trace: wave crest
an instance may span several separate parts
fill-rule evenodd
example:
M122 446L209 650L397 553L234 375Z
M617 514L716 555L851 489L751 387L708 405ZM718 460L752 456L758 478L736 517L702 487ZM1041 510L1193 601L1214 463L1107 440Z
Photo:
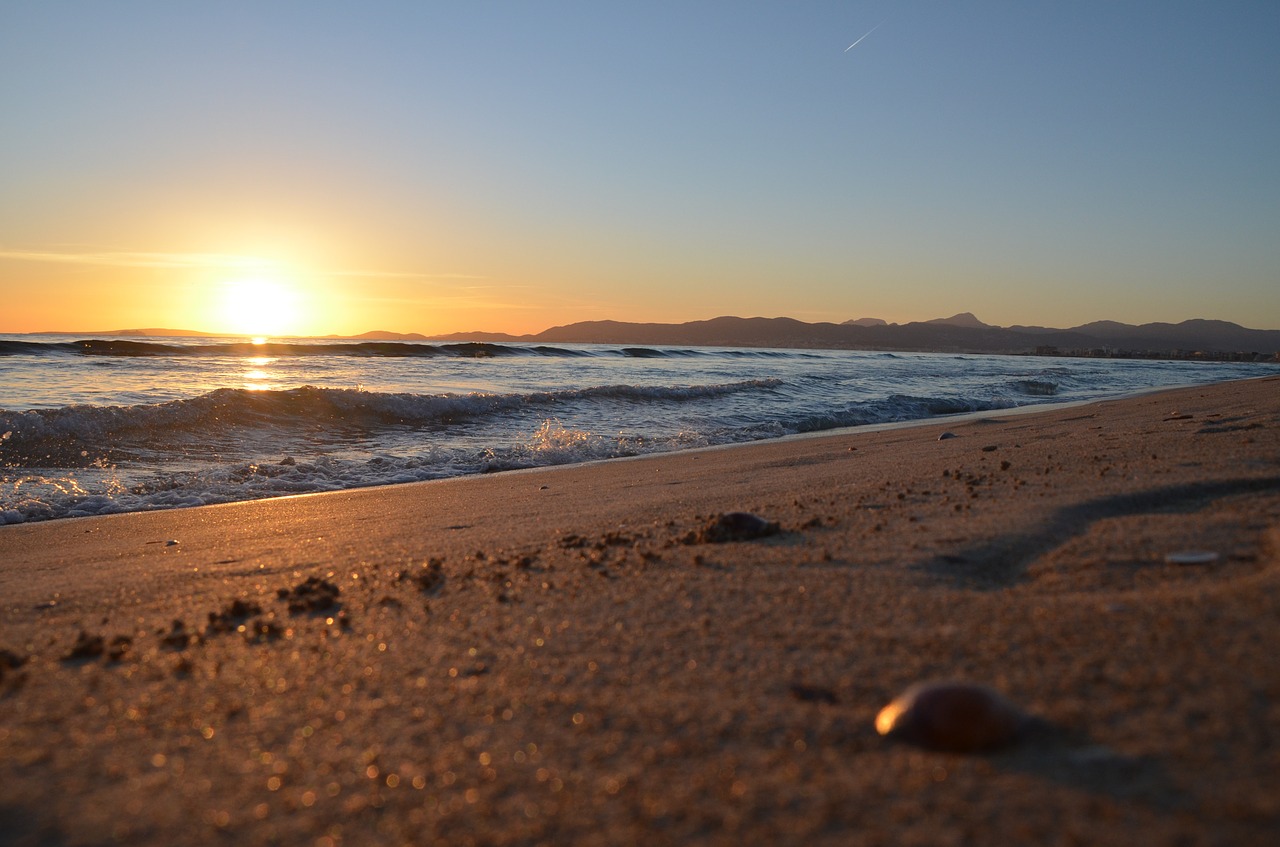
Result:
M196 397L151 405L115 406L76 405L56 409L0 413L0 467L88 467L101 460L120 461L139 451L162 449L182 441L223 440L244 430L312 431L320 427L338 439L390 429L445 428L504 414L565 403L596 402L625 403L686 402L778 387L782 381L766 379L704 386L651 386L613 385L522 394L471 393L427 395L313 387L268 391L223 388Z

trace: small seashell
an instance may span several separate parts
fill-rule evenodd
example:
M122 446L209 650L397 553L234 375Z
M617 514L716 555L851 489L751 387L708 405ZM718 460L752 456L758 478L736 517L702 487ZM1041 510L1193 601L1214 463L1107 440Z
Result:
M176 546L181 543L176 539L170 539L165 542L166 546Z
M1024 713L996 691L986 686L958 681L916 683L882 709L875 720L878 733L932 750L960 753L968 753L995 749L1013 743L1028 720Z
M941 441L958 437L954 432L946 431L939 435L937 440Z
M1219 558L1219 554L1211 551L1204 551L1188 550L1184 551L1171 552L1165 556L1166 563L1184 565L1198 565L1215 563Z

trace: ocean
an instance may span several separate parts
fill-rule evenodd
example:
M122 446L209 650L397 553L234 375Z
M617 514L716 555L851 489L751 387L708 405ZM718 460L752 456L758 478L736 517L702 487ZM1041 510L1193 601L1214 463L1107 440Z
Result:
M744 442L872 424L1114 396L1157 387L1213 382L1277 373L1275 364L1021 357L820 350L756 349L283 340L257 344L237 338L87 338L0 335L0 524L190 506L390 484Z

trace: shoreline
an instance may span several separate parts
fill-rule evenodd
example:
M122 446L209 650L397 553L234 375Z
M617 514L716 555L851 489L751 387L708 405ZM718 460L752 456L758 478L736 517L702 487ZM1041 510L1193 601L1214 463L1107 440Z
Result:
M1273 376L1094 400L863 427L614 460L207 506L5 525L0 537L0 843L197 844L231 837L242 843L545 843L868 844L953 842L1266 843L1280 827L1280 678L1271 653L1280 632L1280 377ZM986 755L934 752L877 735L875 713L910 683L954 677L997 688L1043 729ZM706 532L715 516L738 510L780 524L779 535L717 543ZM1166 562L1168 555L1191 550L1217 554L1203 566Z

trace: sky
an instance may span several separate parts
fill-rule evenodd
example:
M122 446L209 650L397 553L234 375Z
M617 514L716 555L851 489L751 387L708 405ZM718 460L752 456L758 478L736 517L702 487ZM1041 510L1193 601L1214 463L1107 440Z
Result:
M836 322L868 316L904 323L970 311L989 324L1070 327L1101 318L1136 323L1205 317L1280 329L1280 3L1166 0L848 0L844 2L446 2L230 0L209 3L0 1L0 333L174 327L232 334L354 334L373 329L430 334L472 330L525 334L580 320L683 322L733 314Z

